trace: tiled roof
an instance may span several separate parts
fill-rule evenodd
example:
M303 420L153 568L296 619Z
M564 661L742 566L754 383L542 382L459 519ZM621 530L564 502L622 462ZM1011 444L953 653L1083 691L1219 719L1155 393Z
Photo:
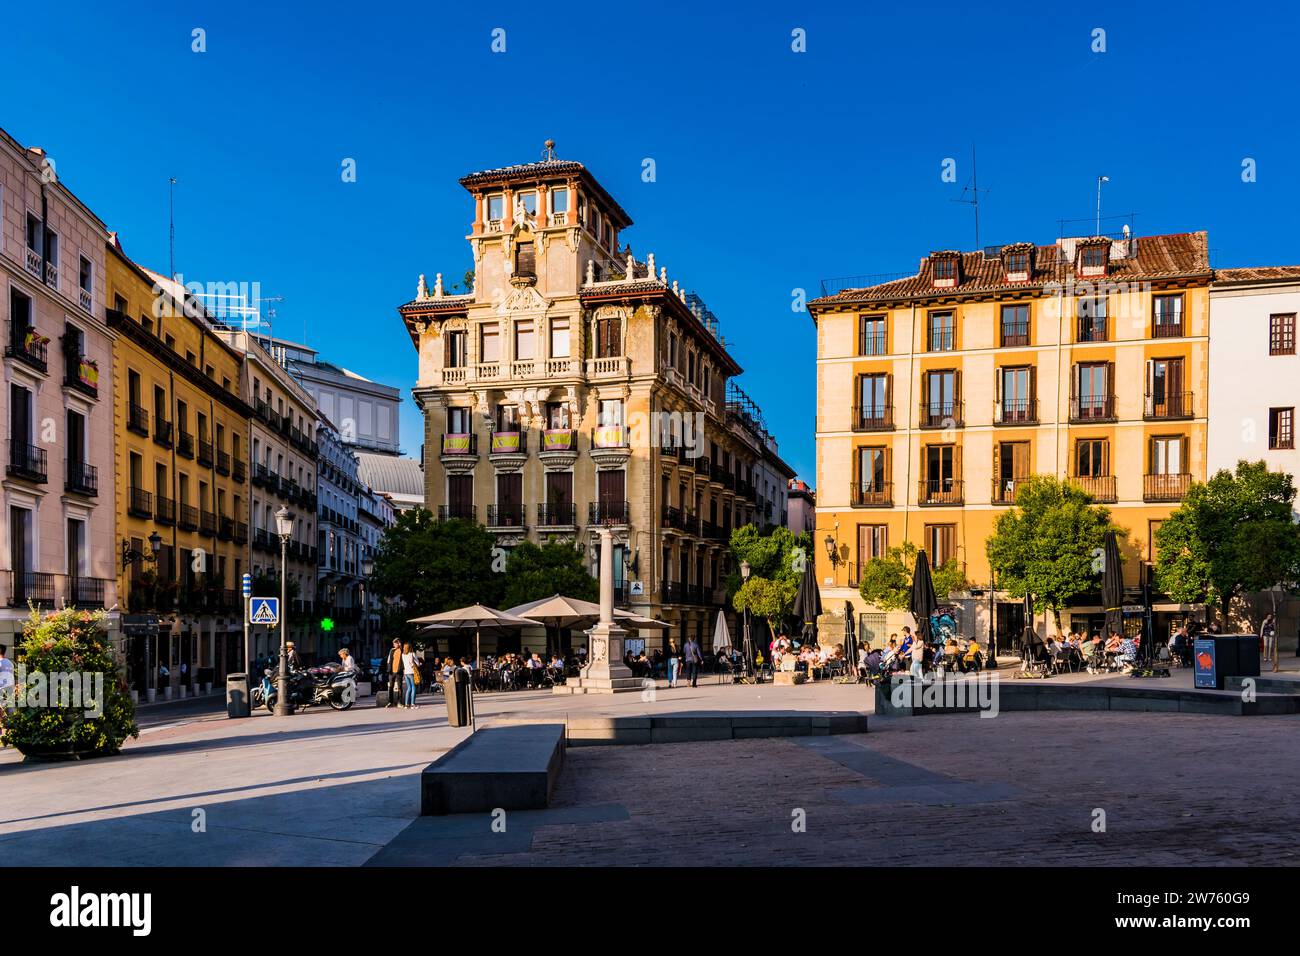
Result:
M468 186L483 180L495 180L512 177L537 175L546 176L568 172L578 173L586 168L577 161L555 159L514 165L470 173L459 180L460 184Z
M1300 265L1290 265L1288 266L1274 266L1220 269L1216 271L1215 277L1217 282L1241 282L1300 279Z
M1011 291L1077 279L1073 262L1065 257L1059 245L1035 247L1032 274L1026 282L1008 282L1001 257L986 257L982 251L961 253L961 285L936 289L931 275L931 256L923 259L916 274L863 288L849 289L813 300L809 305L828 306L844 303ZM1135 237L1136 256L1124 258L1111 257L1106 278L1111 281L1128 281L1208 274L1210 270L1206 231L1155 236Z

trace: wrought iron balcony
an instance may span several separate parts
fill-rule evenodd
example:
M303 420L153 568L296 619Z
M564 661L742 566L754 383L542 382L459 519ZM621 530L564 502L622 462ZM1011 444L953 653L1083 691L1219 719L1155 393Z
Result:
M151 493L138 488L129 488L128 493L128 513L135 517L148 518L153 518L153 497Z
M11 607L25 607L30 604L42 608L53 608L55 601L55 580L53 574L37 572L15 571L11 573L11 590L9 603Z
M492 528L523 528L525 525L523 504L511 504L509 505L489 505L487 509L487 527Z
M886 481L870 481L868 482L852 482L850 489L850 502L853 507L890 507L893 501L892 482Z
M438 521L459 520L477 522L477 506L458 504L456 505L440 505L438 509Z
M894 429L893 410L892 406L852 406L852 431L875 431L890 430Z
M920 479L918 487L918 505L961 505L963 501L963 481L956 479Z
M48 371L48 340L38 334L33 326L22 326L11 322L9 340L4 353L6 357L14 358L42 372Z
M1187 419L1194 417L1193 406L1193 392L1168 393L1158 398L1153 395L1146 395L1144 406L1144 419L1149 420L1164 420Z
M1105 396L1086 396L1072 398L1070 406L1070 421L1074 423L1097 422L1110 422L1116 420L1115 399L1113 395Z
M133 402L129 402L127 410L127 426L128 430L147 437L149 433L149 410Z
M1038 404L1037 399L1024 398L1007 400L995 404L994 413L994 425L1019 425L1034 424L1038 422Z
M1117 501L1116 480L1115 476L1076 476L1069 480L1099 503L1113 503Z
M626 501L604 501L589 503L589 525L624 525L628 524L629 507Z
M97 495L98 487L98 475L97 468L80 461L70 459L66 461L65 491L91 496Z
M1143 497L1146 502L1170 502L1182 500L1189 489L1192 481L1192 476L1188 474L1146 474L1144 478Z
M570 501L569 503L547 504L537 504L538 527L567 527L576 525L576 505Z
M45 483L48 478L47 455L45 450L18 440L10 440L9 476L36 483Z
M959 399L950 401L930 401L921 403L919 411L919 428L938 429L962 427L963 402Z

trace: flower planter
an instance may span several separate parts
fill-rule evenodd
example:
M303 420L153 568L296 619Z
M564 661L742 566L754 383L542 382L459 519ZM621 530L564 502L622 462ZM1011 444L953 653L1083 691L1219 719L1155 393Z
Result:
M27 762L63 762L117 755L121 750L103 751L96 751L90 747L79 749L73 744L64 742L55 744L39 744L21 743L13 745L22 754Z

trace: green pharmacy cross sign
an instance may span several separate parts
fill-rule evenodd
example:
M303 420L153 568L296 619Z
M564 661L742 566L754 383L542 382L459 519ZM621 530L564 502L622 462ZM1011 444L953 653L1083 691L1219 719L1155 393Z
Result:
M327 633L332 631L335 627L335 623L331 617L324 617L319 624L322 631Z

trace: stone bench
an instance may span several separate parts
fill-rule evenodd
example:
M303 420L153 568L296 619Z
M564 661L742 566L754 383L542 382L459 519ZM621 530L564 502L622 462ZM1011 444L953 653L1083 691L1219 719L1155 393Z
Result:
M421 815L490 812L496 809L513 810L542 809L548 807L563 761L565 742L565 726L561 723L538 723L484 728L477 731L424 769L421 775Z

